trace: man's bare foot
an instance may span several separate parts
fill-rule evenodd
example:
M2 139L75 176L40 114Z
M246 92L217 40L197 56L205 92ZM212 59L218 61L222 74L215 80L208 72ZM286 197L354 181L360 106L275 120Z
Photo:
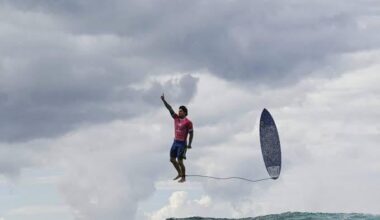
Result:
M180 174L179 174L172 180L176 180L182 177L181 176Z
M186 181L185 177L181 177L181 179L177 182L182 183Z

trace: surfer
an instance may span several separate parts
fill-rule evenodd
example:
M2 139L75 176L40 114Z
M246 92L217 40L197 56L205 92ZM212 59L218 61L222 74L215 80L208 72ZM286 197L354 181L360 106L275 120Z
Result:
M167 103L165 99L164 94L162 94L161 98L164 104L169 111L171 115L174 120L175 134L174 141L171 148L170 153L170 161L173 165L178 173L178 174L173 180L181 179L177 182L181 183L186 181L186 169L183 160L186 159L186 151L191 148L191 144L193 139L193 126L191 121L187 118L188 112L187 108L184 106L179 106L178 114L174 112L171 106ZM189 141L187 145L187 137L189 133Z

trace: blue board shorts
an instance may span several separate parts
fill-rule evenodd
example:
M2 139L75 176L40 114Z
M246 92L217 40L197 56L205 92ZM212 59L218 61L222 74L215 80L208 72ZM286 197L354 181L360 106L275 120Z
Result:
M171 158L186 159L186 154L187 146L186 141L184 141L174 140L174 141L171 148L170 152L170 156Z

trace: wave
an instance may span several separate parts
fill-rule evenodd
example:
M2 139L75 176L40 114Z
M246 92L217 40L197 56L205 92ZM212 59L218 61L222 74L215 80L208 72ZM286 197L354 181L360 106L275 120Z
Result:
M359 213L320 213L298 212L287 212L280 214L274 214L262 216L254 217L243 218L239 218L239 220L380 220L380 215L365 214ZM224 218L217 218L197 217L191 217L187 218L169 218L166 220L236 220L238 219Z

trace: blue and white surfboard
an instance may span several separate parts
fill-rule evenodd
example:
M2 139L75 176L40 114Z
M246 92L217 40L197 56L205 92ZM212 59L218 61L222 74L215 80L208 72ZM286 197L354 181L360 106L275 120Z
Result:
M269 175L272 179L276 179L279 177L281 169L281 149L279 137L277 129L274 121L271 115L267 109L263 109L260 120L260 141L262 153L265 165Z

